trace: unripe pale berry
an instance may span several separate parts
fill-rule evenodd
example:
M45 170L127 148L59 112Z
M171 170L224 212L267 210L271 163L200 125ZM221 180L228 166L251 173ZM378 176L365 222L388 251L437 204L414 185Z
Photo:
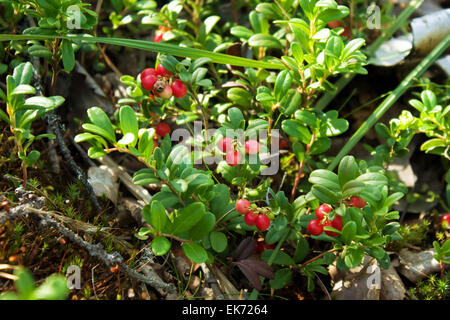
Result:
M187 89L183 81L176 79L178 80L173 81L172 85L171 85L173 93L173 94L175 97L176 98L183 98L187 93Z
M157 67L156 70L157 75L159 75L163 77L169 77L173 74L169 71L160 63Z
M249 140L245 142L245 149L248 154L257 154L259 151L260 147L259 143L255 140Z
M250 201L249 201L245 199L240 199L236 202L236 206L235 207L238 212L242 214L245 214L249 212L250 211L250 207L251 205Z
M169 85L165 85L167 86L163 89L163 91L158 94L158 96L164 99L169 99L172 95L172 89Z
M268 229L270 225L270 221L269 217L263 214L259 214L257 218L255 224L258 229L262 231L264 231Z
M323 231L323 227L324 227L320 222L319 220L315 219L314 219L310 221L307 228L308 232L313 235L316 236L320 235Z
M155 84L158 80L157 76L153 75L149 75L145 77L141 80L142 89L143 88L148 91L153 90Z
M235 166L239 164L241 160L241 157L239 152L237 151L228 151L226 154L226 161L229 166Z

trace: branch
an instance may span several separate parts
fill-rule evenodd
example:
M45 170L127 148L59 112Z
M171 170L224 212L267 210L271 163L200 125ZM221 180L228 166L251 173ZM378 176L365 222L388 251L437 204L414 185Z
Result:
M62 235L87 251L92 256L104 262L107 267L111 268L118 265L123 273L130 277L147 284L167 295L176 293L176 289L173 284L164 282L158 277L154 275L144 275L128 267L119 253L115 252L108 254L100 243L96 244L92 244L84 240L79 236L61 224L51 218L51 215L46 214L41 210L45 203L45 198L36 196L33 192L24 190L21 186L15 190L16 195L19 199L20 205L10 209L10 213L0 217L0 225L9 220L14 219L22 215L33 213L40 218L42 227L48 226L57 229Z

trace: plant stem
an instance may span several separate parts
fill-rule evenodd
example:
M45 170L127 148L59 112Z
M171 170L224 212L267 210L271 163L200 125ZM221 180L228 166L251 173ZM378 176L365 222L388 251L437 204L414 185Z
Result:
M432 51L429 55L420 62L414 69L400 84L380 105L366 121L361 126L353 135L349 141L344 146L329 166L327 170L333 170L344 156L348 154L352 149L362 138L366 133L384 114L405 92L411 85L413 81L421 76L450 45L450 35L447 35Z

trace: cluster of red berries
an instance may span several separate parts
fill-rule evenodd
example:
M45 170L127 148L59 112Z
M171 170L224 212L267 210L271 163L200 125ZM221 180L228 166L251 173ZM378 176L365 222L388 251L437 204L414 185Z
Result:
M228 137L225 137L219 141L218 147L222 152L226 153L225 158L228 165L233 166L238 165L241 161L241 155L238 150L235 149L236 144L235 140ZM244 145L247 154L257 154L260 149L259 143L255 140L247 140Z
M328 218L328 214L332 211L332 207L326 204L321 204L316 210L316 218L310 221L307 228L309 233L313 235L317 236L323 233L325 226L334 228L338 230L342 230L343 226L343 222L341 217L339 215L335 215L334 219L330 222ZM338 236L338 233L331 231L325 230L326 234L332 237Z
M259 230L264 231L268 229L271 223L269 218L267 215L253 211L251 207L251 203L245 199L239 199L236 203L235 207L238 212L244 215L244 220L247 225L251 226L255 225Z
M150 68L145 69L141 72L140 77L141 81L141 85L143 89L148 91L152 91L155 95L164 99L169 99L172 95L177 98L183 98L187 93L187 89L183 81L179 79L173 80L171 84L168 83L172 76L172 73L165 68L162 64L159 64L156 69Z
M164 33L165 33L170 30L170 28L162 25L160 25L155 33L154 42L160 42L162 40ZM164 22L166 23L169 21L167 20Z
M342 230L343 226L343 222L341 216L336 215L332 221L329 221L328 216L332 209L331 205L325 204L321 204L316 210L315 214L317 219L314 219L309 222L307 229L310 234L317 236L321 234L325 231L326 234L332 237L338 236L338 233L333 231L324 230L324 227L331 227L340 231ZM366 206L367 202L361 198L357 196L352 196L350 200L346 202L348 206L362 208Z
M442 216L441 221L441 227L444 229L449 229L450 227L450 214L446 214Z

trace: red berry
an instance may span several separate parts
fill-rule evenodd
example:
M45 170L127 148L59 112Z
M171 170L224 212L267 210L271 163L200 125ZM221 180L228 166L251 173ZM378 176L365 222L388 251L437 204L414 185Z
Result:
M441 225L443 229L448 229L450 226L450 214L445 214L441 219Z
M255 244L254 252L258 254L260 254L264 252L265 250L274 249L275 247L275 245L271 244L266 244L264 240L260 241L260 240L257 241L255 240L256 243Z
M249 140L245 142L245 149L248 154L256 154L259 152L260 146L258 142L254 140Z
M333 237L339 236L338 235L338 233L331 231L325 230L325 233L330 236ZM327 220L324 225L324 227L332 227L334 228L331 222Z
M163 77L168 77L172 75L173 74L169 71L160 63L157 67L156 70L157 75L159 75Z
M245 221L247 225L251 226L255 225L256 222L259 215L256 213L250 211L246 213L244 217L244 221Z
M141 80L141 84L144 89L148 91L153 90L155 84L158 80L157 76L153 75L148 75Z
M156 125L155 130L158 135L158 136L162 137L166 136L166 135L171 133L171 129L169 125L167 123L161 122Z
M172 87L173 95L177 98L183 98L187 93L187 89L183 81L179 80L174 80L171 86Z
M242 214L245 214L249 212L250 210L251 203L248 200L244 199L239 199L236 203L236 207L235 205L236 211L237 211Z
M308 232L313 235L316 236L320 235L323 231L323 227L324 227L320 222L319 220L314 219L310 221L307 228Z
M157 43L161 41L163 38L164 32L161 30L159 30L155 32L154 42L158 42Z
M342 217L338 215L335 215L334 219L331 222L331 226L336 229L341 231L343 228L343 224Z
M280 139L279 143L279 147L280 149L284 149L288 148L288 142L284 139Z
M361 198L357 196L352 196L349 202L347 202L349 205L354 207L361 208L365 207L367 204L367 202Z
M158 96L164 99L169 99L172 95L172 90L171 86L167 85L166 85L162 92L159 93Z
M241 160L241 157L239 152L235 150L236 151L228 151L226 154L226 161L229 166L235 166L239 164Z
M146 77L150 75L157 76L156 71L155 69L151 68L147 68L145 69L141 72L140 77L141 81Z
M325 217L324 216L330 213L332 208L327 204L321 204L316 210L316 215L317 219L321 220Z
M259 214L256 221L256 226L259 230L264 231L268 229L270 225L270 221L269 217L263 214Z
M223 152L231 151L232 149L233 141L234 140L228 137L226 137L220 140L218 145L219 149Z

